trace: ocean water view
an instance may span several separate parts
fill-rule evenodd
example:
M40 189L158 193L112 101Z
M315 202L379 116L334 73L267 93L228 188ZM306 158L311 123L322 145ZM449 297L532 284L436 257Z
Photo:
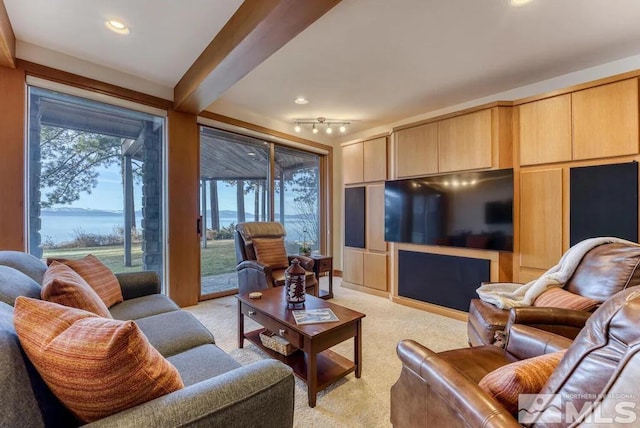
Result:
M123 216L116 213L110 214L55 214L44 212L41 216L41 232L42 242L57 244L65 242L73 241L76 235L75 231L81 230L87 233L106 235L116 233L118 229L124 227L124 221ZM287 231L287 241L303 241L302 232L301 220L294 218L284 220ZM237 217L221 217L220 221L221 227L225 227L232 223L237 223ZM142 215L138 211L136 214L136 227L141 230ZM253 221L253 216L247 216L247 221ZM210 218L207 226L210 228Z

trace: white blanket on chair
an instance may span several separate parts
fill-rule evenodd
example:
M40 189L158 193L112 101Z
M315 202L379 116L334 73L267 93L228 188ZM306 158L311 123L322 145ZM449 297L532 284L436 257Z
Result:
M513 307L531 306L536 298L546 290L553 287L563 287L572 276L585 254L595 247L607 243L623 243L637 246L639 244L613 237L599 237L584 240L570 248L561 258L558 264L551 268L537 279L526 284L506 283L495 283L485 284L476 290L481 300L492 304L502 309L509 309Z

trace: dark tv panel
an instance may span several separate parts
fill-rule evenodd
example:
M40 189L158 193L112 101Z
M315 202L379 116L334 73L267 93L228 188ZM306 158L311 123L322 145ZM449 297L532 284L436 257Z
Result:
M588 238L602 236L612 236L638 242L638 162L570 168L570 246Z
M353 187L345 189L345 246L350 247L365 248L365 187Z
M460 247L505 251L513 251L513 169L477 171L390 181L385 181L385 240L391 242Z

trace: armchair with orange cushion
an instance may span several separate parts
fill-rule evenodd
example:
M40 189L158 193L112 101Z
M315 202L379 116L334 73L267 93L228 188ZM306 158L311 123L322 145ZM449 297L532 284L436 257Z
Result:
M235 243L237 263L239 293L246 293L284 285L285 281L285 272L293 259L299 259L300 265L306 270L305 283L306 293L318 296L318 283L313 270L314 262L312 258L299 255L287 255L284 239L286 232L283 225L277 222L244 222L236 225Z
M527 426L540 427L591 426L595 419L623 421L637 423L640 396L635 392L640 378L640 331L637 327L640 320L640 287L633 287L617 294L601 305L586 322L586 326L574 340L526 325L511 324L505 349L490 345L459 349L436 353L414 341L404 340L398 344L397 352L402 364L401 376L391 390L391 421L394 427L516 427ZM620 405L632 412L625 414L620 413ZM515 309L511 309L513 322Z
M537 327L549 331L554 331L572 338L578 334L590 314L604 301L618 292L632 286L640 285L640 246L616 242L599 245L587 252L578 265L571 277L562 288L553 288L543 293L533 302L533 306L519 308L518 316L534 318L541 313L553 313L553 318L545 318L545 322L539 322ZM509 310L505 310L479 299L471 299L467 328L469 344L474 347L494 343L501 332L505 330L509 316ZM568 325L555 326L556 321L572 320ZM575 310L582 311L583 315L576 315Z

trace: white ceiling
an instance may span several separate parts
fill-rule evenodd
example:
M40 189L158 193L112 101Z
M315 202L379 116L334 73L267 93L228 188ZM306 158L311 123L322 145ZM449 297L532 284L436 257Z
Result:
M251 122L292 123L294 119L319 117L354 121L349 133L382 125L615 60L640 54L640 0L539 0L520 8L510 6L508 0L344 0L223 94L208 110ZM20 40L142 77L172 88L240 4L242 0L192 0L180 2L169 0L111 0L107 1L65 0L4 0L16 37ZM120 17L132 27L132 34L126 38L107 32L102 22L110 16ZM304 106L293 104L293 98L299 95L309 97L310 103Z

